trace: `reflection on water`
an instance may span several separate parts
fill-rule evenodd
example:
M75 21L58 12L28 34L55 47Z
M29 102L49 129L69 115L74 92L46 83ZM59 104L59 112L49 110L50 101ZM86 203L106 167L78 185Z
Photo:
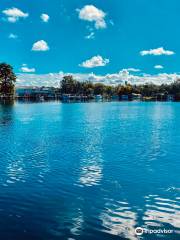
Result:
M83 228L84 219L83 218L83 214L80 210L78 211L77 212L77 216L72 218L72 226L70 230L71 234L76 236L80 236L82 232Z
M98 185L100 182L103 176L103 155L102 157L103 151L102 145L103 141L103 135L102 131L103 125L103 118L102 113L100 110L98 113L97 119L95 119L92 115L91 109L90 107L89 113L86 114L85 117L87 123L84 127L84 131L86 136L87 136L87 140L82 144L83 151L80 158L80 174L79 181L81 185L86 186L91 186ZM98 121L98 125L97 128L94 124L94 121Z
M101 172L101 167L97 165L98 166L94 165L98 163L93 162L93 160L90 162L89 160L89 166L86 166L82 167L81 174L81 176L79 180L81 184L86 186L90 186L98 184L98 183L101 179L102 171Z
M6 184L11 183L15 183L16 181L20 181L24 182L25 181L24 178L25 173L23 161L20 157L18 160L10 162L7 166L7 176L8 178L6 182L8 183Z
M115 235L130 239L137 239L137 237L135 234L135 227L137 219L137 215L131 208L127 202L119 202L114 206L115 205L109 206L107 206L105 211L102 213L101 217L103 225L106 229L105 231L114 235Z
M83 159L81 159L81 165L79 182L84 186L91 186L99 184L100 181L102 177L102 160L101 151L102 151L100 146L101 138L100 133L98 137L96 133L96 139L92 142L87 142L87 146L83 145L84 149L84 155L87 157Z
M108 204L104 210L101 215L102 223L105 228L104 231L115 235L129 239L138 239L135 233L135 229L138 225L146 229L176 229L174 233L180 233L180 211L179 198L176 198L173 200L160 197L157 195L150 195L145 197L146 202L142 217L142 220L136 211L131 208L127 202L119 202L115 204ZM138 218L139 220L140 223L138 223Z
M180 109L178 104L174 103L108 103L62 104L53 102L51 103L0 105L0 219L4 219L0 225L0 239L11 240L18 240L22 239L31 240L48 240L71 239L80 240L139 239L135 234L135 227L140 226L151 229L164 228L175 230L172 236L154 235L150 238L144 235L140 238L147 239L177 239L180 228L180 209L179 162L180 156L179 152L180 144Z
M175 198L174 200L163 198L156 196L147 196L146 199L147 204L145 206L146 209L144 215L143 219L145 222L145 224L149 225L150 222L152 227L157 225L155 224L159 224L160 226L163 224L169 224L169 225L180 229L180 210L179 201Z
M10 125L13 117L13 108L14 102L12 101L7 101L9 102L4 102L3 105L0 101L0 125Z

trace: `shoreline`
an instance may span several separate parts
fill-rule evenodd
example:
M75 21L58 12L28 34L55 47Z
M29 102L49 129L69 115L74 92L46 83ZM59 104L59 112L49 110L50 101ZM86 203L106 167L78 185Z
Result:
M175 101L161 100L126 100L128 101L122 100L104 100L98 101L94 100L80 101L64 101L57 99L53 99L45 100L41 101L41 100L26 99L22 100L14 99L0 99L0 104L6 104L23 103L28 103L26 104L33 103L43 103L54 102L66 104L81 103L113 103L117 102L122 103L148 103L152 102L157 103L180 103L180 101Z

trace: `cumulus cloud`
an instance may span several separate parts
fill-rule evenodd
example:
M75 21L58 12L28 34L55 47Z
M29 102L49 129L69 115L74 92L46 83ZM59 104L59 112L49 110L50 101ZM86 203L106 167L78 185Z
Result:
M115 73L103 75L97 75L93 73L87 74L75 73L62 73L64 72L56 73L52 73L40 75L36 74L30 74L32 73L26 74L27 73L22 74L18 74L17 85L18 86L51 86L58 87L60 82L65 75L73 75L73 77L79 81L90 81L94 83L100 82L101 83L113 85L123 84L126 82L128 82L132 84L140 84L153 83L158 85L164 83L169 84L175 81L180 78L180 74L175 73L171 74L163 73L155 75L145 74L138 75L130 74L127 70L123 69L119 73Z
M49 49L49 47L46 41L42 40L35 42L32 47L32 51L48 51Z
M81 9L78 10L79 14L79 19L86 21L93 22L95 23L95 28L98 29L102 29L107 27L106 20L105 22L106 13L96 7L92 5L87 5L85 6Z
M43 22L47 23L48 22L50 18L48 14L43 14L45 13L41 14L41 16L40 17Z
M21 10L17 8L13 8L15 7L11 8L10 8L2 11L2 13L6 15L8 21L13 23L16 22L21 18L26 18L30 15L27 13L25 13Z
M85 61L78 66L80 66L86 68L92 68L105 66L109 63L109 59L103 59L102 56L98 55L96 56L95 56L90 59Z
M140 69L132 68L127 68L126 70L129 72L140 72L141 70Z
M19 69L24 73L34 73L35 72L35 68L30 68L26 65L28 64L22 64L22 67Z
M144 50L139 53L143 56L148 55L153 55L157 56L162 55L172 55L176 53L172 52L174 51L166 50L162 47L156 49Z
M8 38L13 39L19 38L18 37L18 36L12 33L10 33L8 37Z
M162 69L165 68L161 65L155 65L154 68L157 69Z

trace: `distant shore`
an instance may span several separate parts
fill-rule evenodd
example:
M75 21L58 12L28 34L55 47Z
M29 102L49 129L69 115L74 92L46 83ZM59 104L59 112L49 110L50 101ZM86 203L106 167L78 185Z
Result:
M21 103L38 103L53 102L66 103L64 104L73 103L100 103L115 102L124 103L145 102L180 102L180 101L178 101L172 100L174 101L168 100L158 100L150 98L146 98L138 100L125 100L107 99L103 99L99 100L95 99L77 100L78 99L70 100L65 100L65 101L61 99L49 99L43 100L45 99L38 99L24 98L19 99L17 98L11 99L5 98L1 98L0 100L0 104L7 104Z

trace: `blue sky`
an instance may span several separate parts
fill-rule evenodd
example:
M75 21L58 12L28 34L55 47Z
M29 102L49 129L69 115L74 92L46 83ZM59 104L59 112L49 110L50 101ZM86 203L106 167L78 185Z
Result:
M153 81L158 83L172 81L179 77L180 67L180 29L178 25L180 21L180 1L176 0L108 0L104 1L100 0L51 0L38 0L34 1L30 0L1 0L0 9L0 62L7 62L13 65L15 71L18 75L18 85L52 85L58 81L64 74L71 73L80 79L89 79L93 81L100 81L114 84L122 81L126 79L132 82L138 82Z

